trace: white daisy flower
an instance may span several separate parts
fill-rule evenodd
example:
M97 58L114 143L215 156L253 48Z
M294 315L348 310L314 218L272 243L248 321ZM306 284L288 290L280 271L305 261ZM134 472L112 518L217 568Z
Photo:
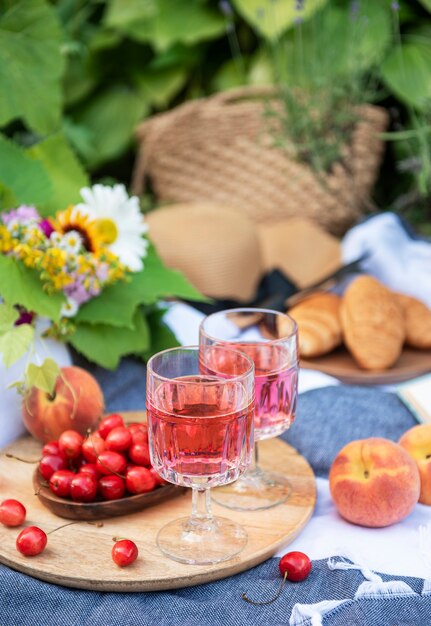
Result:
M50 238L51 242L57 247L61 247L60 246L62 242L62 236L56 231L55 231L51 233Z
M143 263L142 258L146 256L148 243L147 239L143 237L148 228L140 211L139 200L136 196L129 197L123 184L112 187L101 185L95 185L91 188L83 188L80 192L84 202L76 205L76 209L95 220L99 234L110 251L117 255L120 261L135 273L143 269Z
M71 298L67 297L66 301L62 306L60 313L62 317L68 317L68 318L72 317L77 313L79 306L77 302Z
M61 242L60 247L70 254L77 254L82 246L83 241L81 235L76 230L72 230L63 235Z

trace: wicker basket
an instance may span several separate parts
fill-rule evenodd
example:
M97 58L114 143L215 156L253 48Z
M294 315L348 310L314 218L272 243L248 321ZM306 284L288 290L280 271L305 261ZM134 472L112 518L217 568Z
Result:
M132 183L134 193L142 193L147 175L151 180L154 191L160 202L194 202L211 201L237 208L256 222L274 221L295 216L309 217L334 234L342 234L360 217L367 204L379 167L384 145L378 134L386 128L387 115L384 109L369 105L359 108L360 120L353 131L351 143L343 150L343 160L334 164L331 172L319 180L309 167L290 158L284 149L275 147L265 128L266 123L263 115L268 97L274 98L273 88L238 88L206 98L188 102L169 112L157 115L141 124L137 132L140 146Z

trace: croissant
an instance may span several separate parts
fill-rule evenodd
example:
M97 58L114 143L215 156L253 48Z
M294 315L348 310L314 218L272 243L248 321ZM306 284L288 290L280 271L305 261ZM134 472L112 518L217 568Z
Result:
M341 343L342 337L342 330L339 312L340 308L341 298L335 294L322 292L311 296L289 310L289 315L297 322L298 328L298 338L300 355L304 357L314 357L319 356L331 351Z
M383 370L393 365L400 356L405 336L405 328L403 311L394 294L377 280L370 276L360 276L350 283L344 294L340 312L345 344L360 367L369 370Z
M431 310L422 302L415 298L401 294L395 293L396 298L403 311L405 324L406 336L406 343L412 347L422 349L431 349Z

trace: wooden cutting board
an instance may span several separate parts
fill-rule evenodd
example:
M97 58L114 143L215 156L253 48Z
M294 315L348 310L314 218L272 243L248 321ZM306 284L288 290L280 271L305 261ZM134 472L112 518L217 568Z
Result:
M275 554L281 547L289 544L302 530L312 515L316 498L315 477L308 463L296 450L278 438L259 443L261 463L264 468L284 473L290 480L293 493L287 502L268 510L252 512L239 512L213 505L214 514L230 518L243 525L248 533L248 544L241 554L229 561L211 566L196 566L177 563L162 555L156 545L156 535L161 526L176 518L189 515L191 510L191 495L189 491L175 498L131 515L104 520L102 528L82 522L61 529L49 536L48 545L43 553L34 557L24 557L15 549L15 540L22 528L6 528L0 524L0 562L14 569L39 579L64 586L90 590L132 592L171 589L196 585L227 577L255 566ZM26 525L36 525L48 532L67 522L46 509L34 493L32 478L35 466L20 462L0 454L0 502L9 497L20 500L27 508ZM133 565L122 569L116 566L110 558L114 536L128 537L137 543L140 556ZM3 451L27 458L37 458L42 446L28 436L15 442Z

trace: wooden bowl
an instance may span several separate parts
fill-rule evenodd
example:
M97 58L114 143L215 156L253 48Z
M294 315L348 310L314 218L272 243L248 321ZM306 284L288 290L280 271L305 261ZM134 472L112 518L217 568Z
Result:
M88 503L81 503L59 497L52 493L37 468L33 475L33 484L40 501L52 512L60 517L73 520L97 520L126 515L137 512L147 507L155 505L184 493L186 488L176 486L172 484L166 484L158 487L152 491L142 494L127 496L120 499L108 501L96 501Z

